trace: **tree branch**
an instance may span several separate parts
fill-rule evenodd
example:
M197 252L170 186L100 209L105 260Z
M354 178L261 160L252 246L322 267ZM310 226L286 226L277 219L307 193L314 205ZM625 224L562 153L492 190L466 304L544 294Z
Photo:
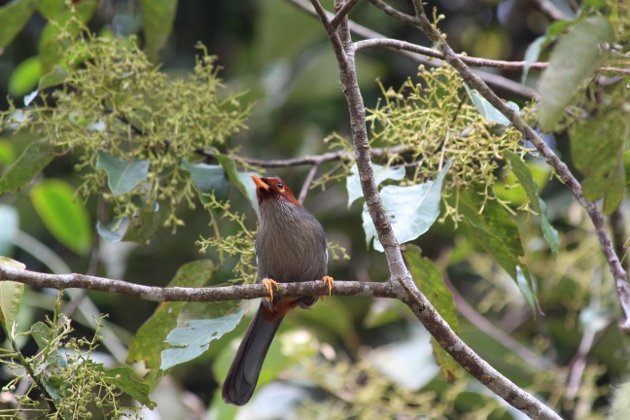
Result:
M313 165L310 169L304 182L298 197L298 201L303 204L312 183L319 168L319 165Z
M444 59L444 54L437 50L404 41L387 38L385 38L363 40L355 42L356 51L367 48L386 48L399 51L409 51L431 57L435 58ZM525 61L516 61L496 60L469 56L458 54L459 58L466 63L471 65L478 66L498 68L503 70L520 71L527 65L532 69L544 69L548 66L548 62L535 62L527 64Z
M558 419L559 417L550 409L502 375L480 357L458 337L416 286L404 262L400 247L394 234L390 221L385 213L375 181L370 160L370 153L365 116L365 107L357 78L354 57L355 48L352 42L347 17L342 18L336 33L330 33L326 16L318 0L310 0L327 30L336 55L342 89L348 105L352 138L362 189L368 209L384 251L391 277L391 284L399 283L404 290L397 296L406 303L416 316L444 349L464 368L496 394L515 407L534 418ZM335 9L343 8L343 0L335 0ZM343 54L338 53L341 46Z
M51 288L61 290L75 288L123 295L156 302L177 301L194 301L205 302L231 300L254 299L268 296L267 288L261 284L195 288L183 287L167 287L149 286L118 280L75 273L65 274L50 274L26 270L22 270L0 265L0 281L13 281L23 283L34 287ZM338 295L352 296L397 297L397 285L386 282L335 281L333 294ZM280 283L273 295L294 297L303 296L328 295L328 286L321 281L315 280L310 282L290 283Z
M299 166L306 165L314 165L318 166L333 161L350 161L354 158L352 153L344 150L339 150L328 152L318 155L308 155L295 158L283 159L261 159L245 157L237 155L230 155L229 157L234 160L251 165L267 168L273 168ZM372 156L379 157L385 157L397 154L402 153L408 150L408 146L402 145L386 148L375 148L371 150ZM204 156L214 158L214 153L201 150L197 152Z
M552 168L573 194L580 205L585 208L596 230L601 247L615 281L617 291L621 307L624 313L624 318L620 323L620 328L630 333L630 286L627 275L616 254L605 227L603 217L595 203L586 199L583 194L581 185L563 161L558 157L537 132L520 117L519 113L511 108L500 98L476 75L469 68L455 53L439 31L431 23L421 8L417 16L410 16L395 9L388 5L382 0L370 0L374 5L389 15L403 22L417 27L424 32L429 39L436 44L445 56L445 60L457 70L464 81L471 87L475 89L507 118L522 134L524 138L530 140Z

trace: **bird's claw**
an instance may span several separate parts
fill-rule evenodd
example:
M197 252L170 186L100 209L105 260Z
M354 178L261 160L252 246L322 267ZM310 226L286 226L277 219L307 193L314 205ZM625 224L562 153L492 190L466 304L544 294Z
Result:
M273 302L274 293L274 289L277 290L278 288L278 283L274 280L270 278L263 278L262 283L265 287L267 291L268 296L266 298L269 302Z
M326 285L328 288L328 295L331 295L334 287L334 281L333 277L329 276L325 275L327 276L323 276L322 280ZM322 300L324 297L325 296L321 296Z

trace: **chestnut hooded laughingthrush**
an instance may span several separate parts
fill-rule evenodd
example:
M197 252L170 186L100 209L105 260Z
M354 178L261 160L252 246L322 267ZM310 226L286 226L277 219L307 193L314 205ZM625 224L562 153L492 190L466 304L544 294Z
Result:
M262 300L236 353L222 388L223 399L228 403L242 405L248 402L254 392L264 359L274 336L283 318L287 312L297 306L305 308L311 305L318 299L314 296L302 297L273 297L273 290L275 283L298 282L311 281L320 279L327 283L330 291L333 284L332 278L326 275L328 257L326 236L320 223L297 200L289 187L279 177L263 177L251 176L255 184L258 204L260 225L255 244L258 278L269 290L269 298Z

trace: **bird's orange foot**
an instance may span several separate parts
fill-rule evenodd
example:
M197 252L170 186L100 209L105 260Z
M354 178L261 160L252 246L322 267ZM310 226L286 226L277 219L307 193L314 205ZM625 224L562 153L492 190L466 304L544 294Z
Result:
M269 302L273 302L274 293L274 289L277 290L278 288L278 283L274 280L270 278L263 278L262 283L265 287L267 291L268 295L266 298Z
M334 281L333 277L325 275L322 279L323 282L327 285L328 289L328 295L331 295L334 287ZM321 298L324 298L324 296L321 296Z

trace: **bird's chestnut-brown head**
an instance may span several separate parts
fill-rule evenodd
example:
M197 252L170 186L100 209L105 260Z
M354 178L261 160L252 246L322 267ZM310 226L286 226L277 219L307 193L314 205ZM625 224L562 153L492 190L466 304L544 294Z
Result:
M269 199L278 200L284 200L294 205L301 206L299 202L295 197L289 186L279 177L259 177L255 175L250 176L256 186L256 194L259 205L264 201Z

